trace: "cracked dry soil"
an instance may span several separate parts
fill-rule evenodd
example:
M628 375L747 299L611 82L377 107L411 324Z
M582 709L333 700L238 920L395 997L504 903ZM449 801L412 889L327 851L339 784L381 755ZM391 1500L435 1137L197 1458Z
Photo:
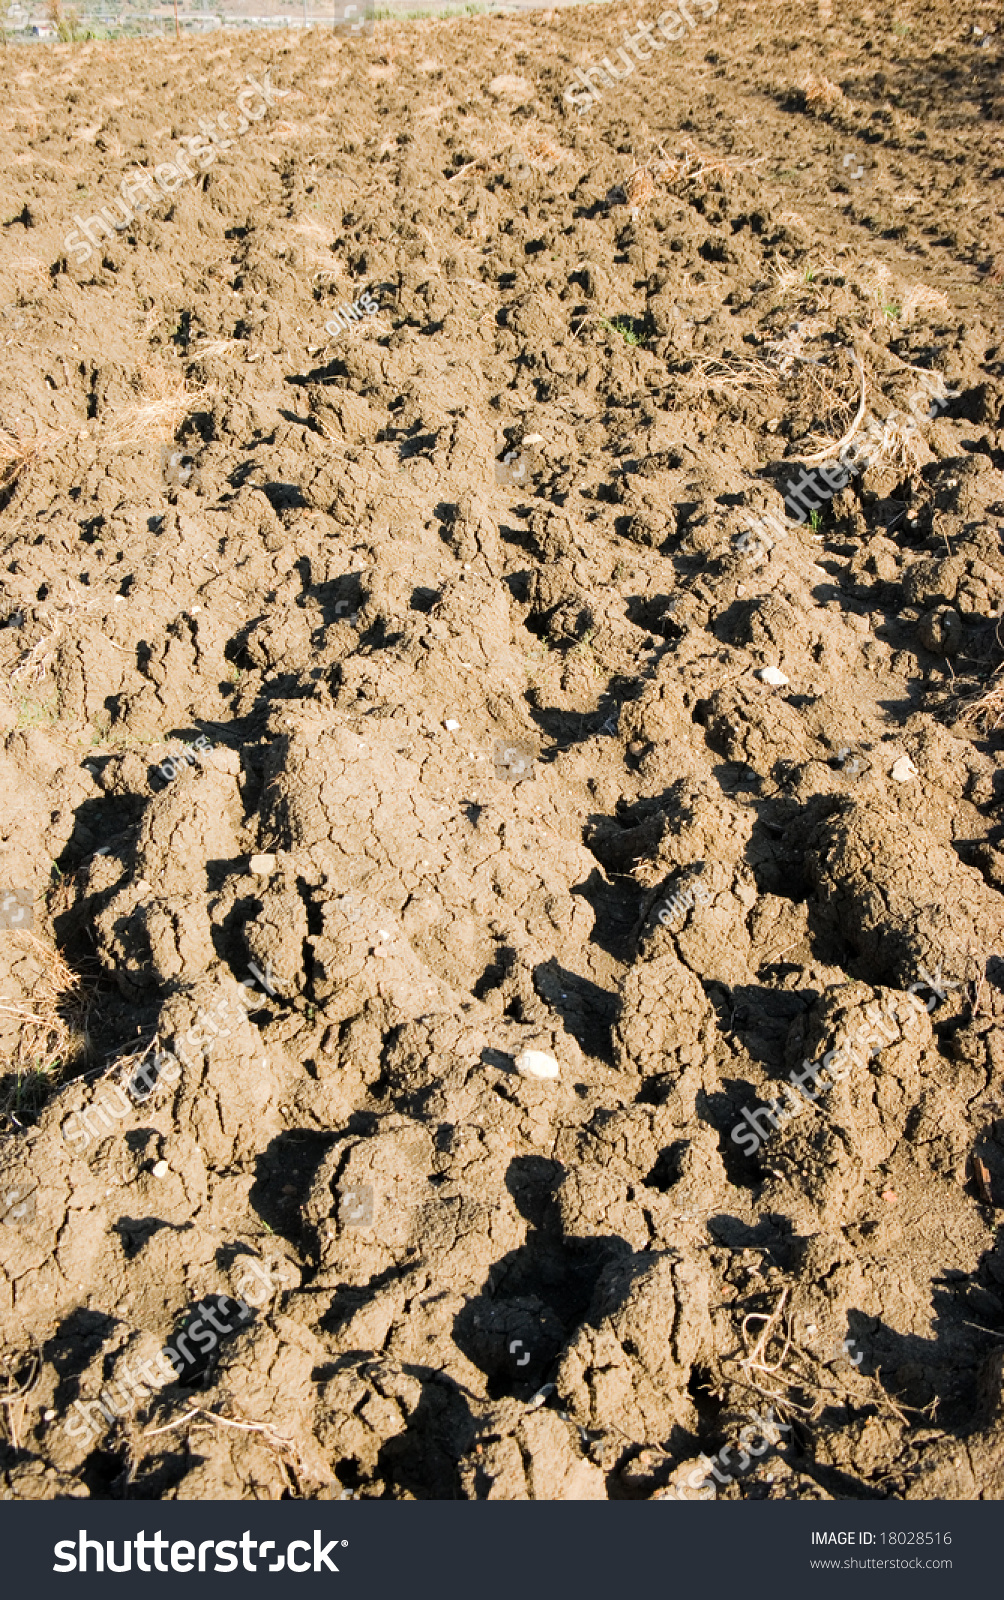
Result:
M561 95L574 70L614 49L638 7L390 26L352 44L319 33L5 52L4 398L2 884L35 893L35 927L0 932L4 1117L0 1188L33 1198L0 1225L0 1339L23 1397L6 1407L5 1497L657 1498L770 1406L791 1425L779 1448L718 1492L723 1498L1000 1498L1004 1492L1004 1080L1000 704L971 708L996 681L1004 583L1000 39L993 6L781 7L727 3L721 14L630 76L581 119ZM779 512L792 460L845 433L859 403L855 352L879 421L939 374L955 395L936 418L766 551L736 549L746 513ZM288 95L207 172L75 267L64 233L266 67ZM86 1437L64 1423L190 1322L200 1301L236 1292L253 1257L274 1291L197 1365ZM801 1064L841 1044L880 1003L898 1019L894 1039L748 1157L730 1132ZM177 1049L208 1013L227 1019L176 1075L86 1143L66 1135L152 1048ZM328 342L323 322L369 286L381 311ZM277 978L249 1016L233 1006L251 964ZM955 987L928 1013L904 992L937 969ZM559 1079L522 1078L513 1059L528 1046L555 1056ZM158 764L200 735L211 747L167 783ZM537 751L521 782L498 760L499 745ZM706 893L662 922L658 908L699 881ZM527 463L519 482L495 469L513 451Z

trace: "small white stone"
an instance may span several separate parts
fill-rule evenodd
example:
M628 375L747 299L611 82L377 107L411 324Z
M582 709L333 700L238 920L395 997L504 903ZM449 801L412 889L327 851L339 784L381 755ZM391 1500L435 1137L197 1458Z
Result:
M55 1419L58 1413L55 1410L50 1408L44 1411L43 1416L45 1421L51 1421Z
M140 879L135 887L143 894L152 892L152 886L144 879Z
M276 858L274 854L258 854L251 857L249 863L249 870L252 875L259 876L268 876L274 871L276 864Z
M898 782L907 782L918 775L917 769L909 756L905 755L897 760L891 770L891 777Z
M157 1178L163 1178L168 1174L169 1168L168 1164L166 1160L161 1159L152 1167L152 1175Z
M769 666L758 671L756 675L760 680L772 686L779 687L788 685L790 681L785 674L775 667Z
M453 719L448 719L445 723L445 729L448 731L454 731L459 730L460 725L459 722Z
M560 1073L559 1065L555 1058L545 1052L534 1050L525 1050L515 1058L516 1069L522 1076L540 1079L553 1079L558 1077Z

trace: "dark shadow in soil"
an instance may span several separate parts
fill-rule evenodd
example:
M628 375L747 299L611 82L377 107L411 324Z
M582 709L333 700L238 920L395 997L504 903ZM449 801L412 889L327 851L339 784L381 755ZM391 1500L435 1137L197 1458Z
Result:
M111 1225L110 1231L119 1235L125 1257L130 1258L137 1256L153 1235L166 1228L176 1233L189 1232L194 1225L190 1222L185 1224L174 1224L155 1217L135 1218L123 1216Z
M281 1133L255 1161L255 1180L249 1195L249 1203L254 1211L273 1232L294 1245L299 1245L302 1229L300 1217L301 1207L310 1191L315 1176L331 1146L339 1135L335 1132L320 1133L307 1129L291 1129ZM283 1193L288 1187L293 1193Z
M630 697L622 693L618 696L605 690L601 695L598 706L587 712L574 712L543 707L533 703L532 692L526 698L531 717L553 746L544 759L553 761L556 755L587 742L601 732L613 717L615 723L623 700Z
M298 484L268 482L261 485L261 491L266 497L275 512L279 515L285 510L296 509L308 509L308 504Z
M453 1336L459 1350L486 1375L489 1396L494 1400L509 1395L528 1400L544 1382L567 1338L586 1313L598 1277L612 1257L630 1252L629 1244L617 1235L571 1240L562 1237L553 1192L564 1171L562 1164L539 1157L517 1157L507 1168L505 1183L521 1215L530 1223L525 1245L503 1256L489 1268L481 1292L470 1299L454 1319Z
M563 968L552 958L534 968L533 977L535 990L560 1017L565 1030L573 1037L585 1053L603 1060L609 1064L613 1062L612 1028L619 1012L619 998L587 979Z
M235 1297L224 1293L208 1293L185 1311L176 1329L165 1343L164 1350L178 1374L177 1383L181 1388L206 1387L219 1358L222 1343L253 1325L257 1314L253 1307L239 1304Z
M318 1321L319 1329L332 1337L390 1283L401 1280L403 1275L401 1267L395 1264L371 1277L364 1285L341 1285L334 1291L327 1310Z
M407 1365L402 1370L422 1383L421 1398L404 1431L388 1440L379 1451L377 1472L389 1483L421 1500L461 1499L458 1462L474 1445L477 1429L470 1407L461 1387L445 1375L423 1366ZM347 1487L354 1487L344 1475L348 1463L340 1462L335 1467L336 1474Z
M635 954L634 931L637 925L644 891L632 880L621 877L614 883L609 882L599 870L594 870L584 882L570 886L569 892L584 899L594 913L594 924L589 940L619 962L631 961Z

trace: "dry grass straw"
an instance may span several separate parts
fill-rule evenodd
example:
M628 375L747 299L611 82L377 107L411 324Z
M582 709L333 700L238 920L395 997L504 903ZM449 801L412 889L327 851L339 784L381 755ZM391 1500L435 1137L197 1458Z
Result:
M816 114L830 112L838 106L847 104L847 99L840 87L821 74L808 73L800 86L803 92L807 109Z
M19 1449L17 1422L22 1415L27 1397L37 1386L41 1375L42 1365L41 1350L32 1338L32 1347L27 1356L27 1371L20 1375L17 1370L24 1358L19 1355L0 1357L0 1364L6 1372L6 1385L0 1392L0 1404L4 1409L4 1420L8 1443L15 1450Z
M728 362L718 358L702 358L697 361L688 377L692 384L695 380L703 387L712 384L721 387L738 387L773 388L776 382L776 372L770 365L757 360L743 361L735 360Z
M886 264L870 258L861 265L861 283L866 299L879 309L884 324L907 327L926 315L944 316L950 309L950 304L945 294L922 283L917 283L906 289L894 276L891 270Z
M147 363L138 372L134 385L138 399L110 413L86 430L63 429L25 437L10 427L0 427L0 492L12 489L18 482L76 434L83 439L90 438L100 448L105 445L116 447L149 443L151 439L168 439L174 436L182 419L215 392L211 384L188 388L183 372L170 372L161 364ZM223 348L230 348L234 341L216 341ZM204 349L197 353L203 355L210 352Z
M517 131L503 123L496 122L488 126L475 145L475 149L479 144L483 153L467 162L446 181L451 185L470 171L488 172L527 169L545 172L561 163L574 159L572 152L557 143L548 131L533 123L528 123Z
M54 448L67 437L66 430L24 438L13 428L3 425L0 429L0 492L13 487L25 473L32 469Z
M805 287L804 275L801 275L797 269L787 263L783 258L776 256L768 269L775 283L777 290L782 294L786 294L796 289Z
M1000 666L994 673L988 686L979 694L963 703L957 720L964 725L983 724L988 732L996 730L1004 720L1004 666Z
M868 467L880 468L893 466L915 474L921 466L921 455L917 445L916 427L911 420L894 413L883 423L875 423L874 445L868 456Z
M656 152L645 163L636 163L623 186L626 202L635 218L655 195L658 184L673 189L695 186L703 193L710 178L719 177L732 181L740 169L754 167L767 158L756 158L750 161L730 164L711 155L702 154L691 139L685 139L675 157L669 156L663 146L656 146Z
M625 186L626 203L630 206L635 214L652 198L656 191L655 179L648 167L641 167L632 172Z
M850 351L851 359L857 370L860 383L860 395L857 410L849 427L839 440L826 442L821 449L811 455L796 456L791 458L805 465L814 465L828 461L841 454L850 444L857 435L866 411L868 384L864 366L856 352Z
M749 1313L744 1317L741 1330L746 1355L736 1361L745 1375L746 1384L773 1404L782 1414L795 1412L810 1420L816 1420L834 1395L844 1400L848 1391L818 1380L819 1359L794 1343L791 1312L784 1314L790 1286L785 1286L772 1313ZM855 1386L867 1386L869 1400L885 1413L894 1415L901 1423L910 1424L904 1408L889 1398L879 1382L880 1369L867 1378L855 1370ZM812 1396L812 1403L807 1405L791 1398L793 1389ZM773 1360L768 1358L771 1342L777 1340L782 1347ZM750 1324L763 1323L761 1331L753 1343ZM810 1371L796 1370L807 1366Z
M151 437L173 437L182 418L212 393L210 386L205 385L189 390L183 373L171 373L158 364L149 363L140 369L136 387L141 398L111 415L107 423L99 424L99 439L110 444L121 445L146 442Z
M533 125L527 125L521 132L516 141L516 150L523 155L531 166L547 167L559 164L571 158L571 152L560 145L545 131Z
M910 326L919 315L932 312L943 313L949 311L949 301L945 294L922 284L918 284L909 290L904 298L900 313L899 323L905 327Z
M703 191L709 178L720 176L732 182L741 170L753 169L768 158L760 157L740 162L729 163L710 154L702 154L690 138L684 140L676 157L669 157L663 147L659 146L656 155L646 164L654 179L670 188L695 184Z
M190 1429L186 1439L189 1443L197 1431L212 1433L213 1429L231 1429L245 1434L256 1435L274 1455L282 1468L288 1486L296 1495L297 1485L290 1472L303 1477L306 1469L294 1440L279 1433L268 1423L236 1420L199 1406L192 1406L182 1416L163 1426L145 1430L142 1438L152 1438L186 1426Z
M30 998L0 1000L0 1016L13 1017L18 1025L17 1043L5 1063L6 1071L0 1097L0 1123L14 1119L22 1108L38 1109L65 1068L89 1047L88 1020L94 992L70 967L55 947L27 931L16 931L8 935L38 969Z
M57 617L52 624L52 631L47 633L32 646L22 652L18 662L10 673L9 682L12 688L26 680L36 687L43 683L53 662L57 642L62 630L62 620Z
M195 345L191 353L194 359L198 360L209 357L213 357L224 354L238 347L242 341L232 339L214 339Z

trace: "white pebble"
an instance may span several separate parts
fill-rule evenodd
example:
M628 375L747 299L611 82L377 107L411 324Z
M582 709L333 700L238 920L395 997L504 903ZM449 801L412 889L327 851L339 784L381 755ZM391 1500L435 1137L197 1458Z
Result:
M50 1408L44 1411L43 1416L45 1421L51 1421L55 1419L58 1413L55 1410Z
M152 1169L152 1175L158 1179L166 1176L169 1171L169 1167L167 1161L162 1159L155 1164Z
M916 767L909 756L905 755L897 760L891 770L891 777L898 782L906 782L918 775Z
M788 685L790 681L785 674L775 667L769 666L757 671L756 676L769 685L777 687Z
M251 857L249 863L249 870L252 875L261 876L268 876L275 870L276 858L274 854L258 854Z
M558 1077L560 1072L559 1065L555 1058L544 1052L533 1050L525 1050L515 1058L515 1066L520 1075L538 1079L553 1079Z
M448 731L457 731L460 726L459 722L453 719L448 719L445 723L445 729Z

